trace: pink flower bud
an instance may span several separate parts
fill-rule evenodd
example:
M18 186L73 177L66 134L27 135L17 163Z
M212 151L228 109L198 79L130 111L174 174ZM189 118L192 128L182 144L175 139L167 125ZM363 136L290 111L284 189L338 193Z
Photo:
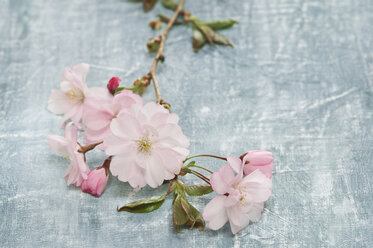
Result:
M81 187L82 191L93 195L97 197L101 195L105 188L107 184L109 176L108 171L108 169L102 166L92 170L88 173L88 178L82 182Z
M115 92L119 85L119 83L122 81L117 77L112 77L109 81L107 85L107 87L111 94L114 95Z
M245 156L244 154L243 160L245 164L244 167L244 174L247 175L258 169L265 175L269 178L273 177L272 176L273 163L274 159L271 152L260 150L254 150L247 152Z

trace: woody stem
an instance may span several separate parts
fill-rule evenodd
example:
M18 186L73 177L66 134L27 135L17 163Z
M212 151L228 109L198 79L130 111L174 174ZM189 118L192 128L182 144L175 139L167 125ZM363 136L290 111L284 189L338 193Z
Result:
M164 56L163 53L167 36L170 30L175 23L177 18L182 12L185 0L180 0L178 6L175 11L174 14L168 23L160 37L160 46L158 50L157 54L154 60L149 73L153 82L154 87L156 96L156 101L159 105L160 104L164 101L163 100L160 93L158 82L156 76L156 70L159 60L164 60Z

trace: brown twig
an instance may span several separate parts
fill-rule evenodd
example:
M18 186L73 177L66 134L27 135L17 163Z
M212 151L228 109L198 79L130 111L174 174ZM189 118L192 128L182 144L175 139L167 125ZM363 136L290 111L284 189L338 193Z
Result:
M81 148L77 151L84 154L89 151L93 149L98 145L102 144L104 142L102 141L94 144L90 144L85 146L83 146L78 143L80 147Z
M156 76L156 70L159 60L163 61L164 59L163 50L164 52L165 43L168 33L172 27L175 23L178 17L182 12L185 0L180 0L177 8L174 13L174 14L168 23L160 37L161 41L160 42L160 46L159 48L156 56L151 67L149 74L151 76L154 86L156 97L156 101L159 105L163 103L168 105L170 104L165 103L162 98L160 92L158 82Z

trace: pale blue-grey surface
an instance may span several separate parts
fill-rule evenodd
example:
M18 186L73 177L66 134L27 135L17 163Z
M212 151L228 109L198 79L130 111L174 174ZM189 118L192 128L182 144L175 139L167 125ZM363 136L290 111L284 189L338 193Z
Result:
M178 27L171 31L165 51L166 63L159 66L158 77L163 97L172 104L173 112L179 114L184 133L191 139L191 153L234 154L238 155L250 149L266 149L272 151L276 160L273 179L273 195L266 205L262 220L249 226L236 236L231 235L228 225L218 231L186 231L183 235L176 234L172 229L171 198L156 212L143 215L116 212L116 207L135 199L164 192L165 186L155 190L146 189L136 193L128 185L111 178L104 194L98 199L66 185L63 177L68 162L54 155L47 146L45 137L49 134L61 134L60 118L46 111L46 105L51 89L58 88L62 69L79 61L91 64L88 80L88 85L103 86L111 76L119 76L128 84L149 70L153 56L147 54L145 44L148 38L157 34L146 25L158 12L171 13L158 6L146 15L141 10L141 4L123 0L96 1L86 0L73 1L61 0L0 0L0 246L7 247L217 247L373 247L373 167L373 118L373 2L369 0L268 0L204 1L186 0L186 9L203 19L227 17L237 19L240 23L232 29L222 32L233 40L235 47L205 47L196 55L191 49L191 30L186 27ZM98 166L104 157L102 153L96 152L87 156L91 167ZM200 211L212 196L207 196L190 200ZM219 168L221 162L201 159L201 163L213 169ZM154 91L150 88L144 97L147 102L154 99ZM188 176L186 182L199 181Z

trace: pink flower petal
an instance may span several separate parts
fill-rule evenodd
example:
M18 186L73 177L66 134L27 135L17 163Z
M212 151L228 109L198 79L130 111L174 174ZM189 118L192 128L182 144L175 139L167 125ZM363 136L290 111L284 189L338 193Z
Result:
M168 124L164 126L159 130L159 135L160 137L159 142L165 144L176 146L187 147L187 149L190 145L188 138L184 135L179 125L173 124Z
M242 160L241 162L240 158L233 156L228 156L227 159L227 161L233 170L237 173L239 173L241 169L242 164Z
M85 63L78 63L71 68L72 70L78 78L80 80L83 82L85 82L86 78L86 74L88 73L89 69L89 65Z
M245 177L244 178L240 184L240 187L244 190L246 195L245 198L246 198L251 202L263 202L267 200L271 195L271 190L272 184L271 180L258 170L256 170L250 174Z
M115 156L113 157L110 166L110 170L113 176L118 176L119 181L125 182L129 181L134 175L136 171L136 166L134 160L134 156L131 156L131 154L127 155Z
M206 206L203 211L203 217L206 222L208 222L208 227L213 230L216 230L221 228L228 221L228 217L226 213L226 210L224 206L224 203L226 196L218 196L214 198L206 205Z
M67 157L69 154L67 148L68 144L69 144L68 140L67 140L63 137L55 135L51 135L47 136L47 142L50 147L58 156Z
M164 170L162 170L163 166L163 164L162 159L156 154L152 154L154 155L150 156L146 159L146 163L145 180L150 187L155 188L159 186L163 183L164 179Z
M258 222L261 218L264 207L264 202L261 202L257 203L253 203L249 211L248 212L248 216L250 220L250 221L254 222Z
M145 104L143 108L141 109L141 113L142 113L146 116L149 121L153 115L160 112L163 113L169 113L169 111L164 108L164 107L160 105L155 103L156 102L150 102L146 104Z
M235 234L242 230L245 227L249 224L250 220L248 214L241 212L239 207L237 206L233 206L235 207L228 208L226 209L230 224L232 233Z
M244 160L249 162L249 164L256 166L264 166L270 164L274 161L274 159L271 152L259 150L255 150L253 151L249 151L244 158Z
M162 160L163 167L167 169L170 173L177 174L180 172L182 166L183 166L182 162L185 158L174 151L170 149L160 149L155 152L159 153Z
M111 113L104 111L91 109L87 111L85 111L83 118L83 122L87 127L89 129L96 130L100 130L110 125L112 118L113 120L113 116Z
M247 175L258 169L259 170L266 176L269 178L272 178L272 170L273 164L271 164L263 166L255 166L248 164L246 164L244 168L244 174Z
M223 165L218 171L213 173L210 179L210 182L212 187L215 192L222 195L228 192L230 187L230 183L234 178L234 172L232 168L228 165Z
M48 102L48 110L55 114L62 114L66 113L71 106L70 100L66 95L64 92L56 90L52 90L52 92Z
M127 138L138 139L142 134L141 126L136 118L129 114L121 112L111 123L110 128L113 134L120 137Z
M136 153L135 142L131 140L122 138L114 135L113 134L109 134L104 140L104 145L106 154L109 155L116 155L123 154Z

